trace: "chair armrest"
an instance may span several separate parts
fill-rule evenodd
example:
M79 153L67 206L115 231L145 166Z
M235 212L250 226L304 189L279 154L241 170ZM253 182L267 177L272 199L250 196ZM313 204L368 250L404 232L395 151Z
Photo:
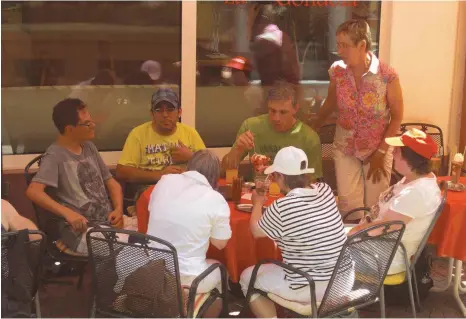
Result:
M353 214L357 212L364 211L369 213L371 212L370 208L366 207L360 207L351 210L342 216L342 220L344 221L348 217Z
M249 301L250 298L254 289L254 284L260 267L265 264L274 264L280 267L303 276L308 282L310 291L311 299L311 307L316 311L312 311L313 318L317 318L317 304L315 290L315 283L312 277L307 273L280 261L276 260L269 259L265 259L256 264L253 270L249 284L248 290L247 292L246 301Z
M216 263L211 265L203 272L194 279L190 287L189 291L187 307L187 317L192 318L194 314L194 304L195 298L199 284L209 275L218 268L221 274L221 279L222 291L221 293L223 301L222 306L222 315L227 314L227 294L228 288L227 277L227 273L226 269L224 265L220 263Z

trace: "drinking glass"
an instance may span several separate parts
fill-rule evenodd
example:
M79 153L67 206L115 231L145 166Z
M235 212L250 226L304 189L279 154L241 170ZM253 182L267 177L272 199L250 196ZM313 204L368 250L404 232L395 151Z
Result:
M226 183L228 184L232 184L233 180L233 179L238 177L238 169L236 168L232 169L226 169Z
M255 177L255 183L256 191L258 195L266 195L269 190L270 184L271 184L271 180L267 178L268 177L264 175L260 175Z

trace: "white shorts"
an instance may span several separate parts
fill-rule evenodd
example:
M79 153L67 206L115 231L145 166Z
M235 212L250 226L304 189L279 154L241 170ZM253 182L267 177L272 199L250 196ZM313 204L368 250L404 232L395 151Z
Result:
M197 293L206 293L216 288L221 292L222 291L221 286L221 274L219 269L217 268L201 281L197 289ZM190 287L193 280L198 276L190 275L181 275L181 285L185 287ZM206 259L206 261L209 265L219 263L218 261L211 259Z
M261 266L257 274L255 284L255 288L265 292L269 292L279 296L287 300L303 303L309 303L311 300L309 286L304 287L293 291L289 286L290 282L285 279L285 273L284 269L274 264L266 264ZM240 282L243 293L246 296L249 284L254 266L251 266L242 272ZM329 281L315 281L316 300L321 301L328 286ZM250 301L252 301L258 296L252 296Z
M137 218L135 217L129 217L125 215L123 215L124 226L123 229L133 231L137 231ZM76 252L80 254L87 255L88 255L88 251L86 235L85 233L81 238L76 249ZM123 242L127 242L129 236L126 234L121 233L117 236L119 236L119 240ZM104 238L100 235L102 234L94 233L93 237L94 236ZM100 227L105 228L109 228L109 226L103 226L103 225ZM90 231L92 227L87 229L86 233Z

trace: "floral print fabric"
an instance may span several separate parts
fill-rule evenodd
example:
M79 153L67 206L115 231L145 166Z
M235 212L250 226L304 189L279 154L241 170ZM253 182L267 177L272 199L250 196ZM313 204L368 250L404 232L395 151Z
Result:
M338 108L338 113L337 126L334 143L335 147L342 151L345 155L354 156L361 160L365 160L369 156L377 149L383 138L390 119L390 115L389 108L387 104L387 85L397 78L398 76L394 69L379 61L376 56L371 53L372 59L368 72L362 76L358 91L352 72L343 61L337 61L330 67L329 72L330 77L336 84L336 89Z

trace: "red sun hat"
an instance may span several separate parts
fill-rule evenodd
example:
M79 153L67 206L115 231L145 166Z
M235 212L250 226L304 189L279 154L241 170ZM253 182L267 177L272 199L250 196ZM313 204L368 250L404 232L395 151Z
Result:
M388 138L385 139L385 142L389 145L397 147L405 146L409 148L418 154L425 158L430 159L436 154L438 149L437 145L430 135L416 128L413 128L408 130L400 136Z
M250 62L245 58L241 56L238 56L233 58L224 66L230 68L242 71L247 71L251 72L252 70L252 66Z

